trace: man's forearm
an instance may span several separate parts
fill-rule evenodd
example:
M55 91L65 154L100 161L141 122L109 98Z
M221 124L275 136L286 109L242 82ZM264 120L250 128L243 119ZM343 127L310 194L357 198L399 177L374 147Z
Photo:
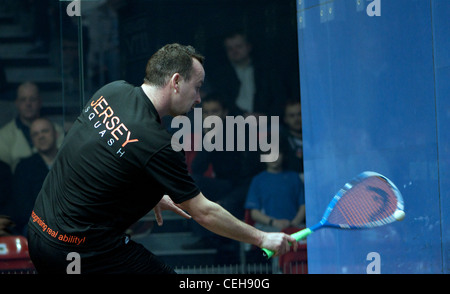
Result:
M193 200L181 207L187 210L194 220L207 229L219 235L239 241L255 245L261 247L262 241L263 243L264 232L261 231L239 220L217 203L207 200L203 195L199 195Z
M239 241L255 245L259 247L261 246L263 237L263 232L239 220L222 207L216 203L211 202L213 207L207 212L209 213L198 218L193 217L198 223L207 229L219 235Z
M208 200L201 194L178 205L182 209L188 212L194 220L207 229L219 235L238 241L255 245L261 248L266 248L274 251L276 255L285 253L289 250L290 244L294 244L294 251L297 247L297 242L293 237L284 233L269 233L261 231L239 220L218 204Z
M251 211L251 218L256 222L267 225L272 225L273 219L260 211L261 210L253 209Z

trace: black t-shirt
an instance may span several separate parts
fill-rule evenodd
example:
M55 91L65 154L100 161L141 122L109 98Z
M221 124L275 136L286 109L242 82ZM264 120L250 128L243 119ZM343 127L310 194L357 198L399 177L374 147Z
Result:
M49 174L45 181L38 197L30 219L30 227L60 245L74 247L78 250L99 251L114 247L120 243L125 230L147 213L159 202L164 194L168 194L175 203L180 203L196 196L200 191L188 173L184 153L174 151L171 145L171 136L162 125L156 109L140 87L133 86L123 81L118 81L109 84L97 91L86 105L68 133Z

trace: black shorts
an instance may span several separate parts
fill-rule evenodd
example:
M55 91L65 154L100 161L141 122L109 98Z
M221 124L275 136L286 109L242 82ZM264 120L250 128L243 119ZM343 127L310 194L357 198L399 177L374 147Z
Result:
M176 272L144 247L140 244L130 240L122 245L109 251L97 254L78 252L76 250L64 248L58 246L45 239L30 228L28 231L28 242L30 257L38 273L47 274L65 274L69 273L92 274L175 274ZM77 261L69 256L70 251L80 255ZM73 262L78 262L75 266Z

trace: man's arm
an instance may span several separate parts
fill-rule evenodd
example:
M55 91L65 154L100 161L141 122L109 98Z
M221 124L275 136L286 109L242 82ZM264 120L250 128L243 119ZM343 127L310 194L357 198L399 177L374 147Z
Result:
M291 222L287 219L276 219L269 216L257 209L251 209L251 216L253 220L262 224L269 225L277 228L281 230L285 228L290 226Z
M269 233L261 231L237 219L221 206L209 200L201 193L199 195L178 205L181 208L189 213L195 221L207 229L219 235L239 241L255 245L261 248L267 248L279 254L283 254L289 250L290 246L289 242L294 245L294 251L297 247L297 241L292 237L283 233Z

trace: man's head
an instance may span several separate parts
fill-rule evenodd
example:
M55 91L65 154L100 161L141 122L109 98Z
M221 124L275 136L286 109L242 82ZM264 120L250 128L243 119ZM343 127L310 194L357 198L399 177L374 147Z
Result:
M290 131L295 131L293 132L300 133L302 130L302 124L301 109L301 105L299 100L290 100L285 104L284 113L284 121L285 123L288 127Z
M216 93L210 93L202 99L202 110L203 118L205 118L212 115L217 116L224 120L226 116L228 113L228 108L226 104L225 99L220 94Z
M224 44L227 56L230 62L236 65L240 66L244 66L249 63L251 58L250 54L252 50L252 44L248 41L247 37L244 33L239 31L236 31L229 34L225 37Z
M191 46L184 46L176 43L166 45L157 51L148 61L146 69L146 75L144 79L145 83L155 86L163 87L167 84L174 74L179 73L185 80L190 81L193 69L193 59L197 60L202 66L204 61L204 57L196 52L196 50Z
M57 133L53 124L49 119L45 118L38 118L31 123L30 129L30 133L33 144L40 154L49 154L57 150Z
M170 91L168 114L174 116L188 112L194 105L200 103L201 99L200 94L200 89L204 81L205 73L203 66L204 57L195 51L192 46L185 46L178 44L168 44L159 50L149 59L146 69L146 75L144 80L145 84L159 88L165 88Z
M36 84L29 82L25 82L19 86L17 90L17 94L15 102L16 107L18 111L20 119L26 124L29 125L32 121L40 116L40 112L42 103L40 97L38 88Z

